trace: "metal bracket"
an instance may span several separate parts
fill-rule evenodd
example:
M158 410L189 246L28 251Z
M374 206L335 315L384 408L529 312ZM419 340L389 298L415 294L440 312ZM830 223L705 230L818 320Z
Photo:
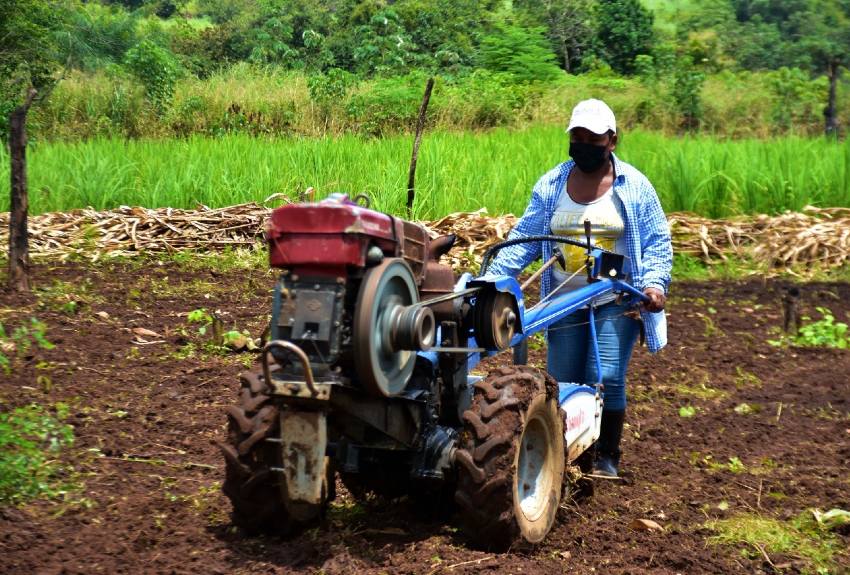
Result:
M275 348L281 348L294 354L301 361L304 371L305 383L312 397L318 396L319 392L314 380L310 364L309 359L304 351L296 345L288 341L282 340L274 340L269 342L264 346L261 358L264 377L268 385L273 385L269 366L268 357L270 351ZM291 383L301 383L299 382L288 382Z
M331 390L333 383L314 382L314 389L309 388L304 381L284 380L271 380L269 383L272 395L300 399L322 401L326 401L330 400Z
M281 410L280 418L282 469L283 480L281 484L282 493L288 512L298 520L305 521L312 519L320 513L325 489L327 461L326 453L327 441L327 414L321 410L293 410Z

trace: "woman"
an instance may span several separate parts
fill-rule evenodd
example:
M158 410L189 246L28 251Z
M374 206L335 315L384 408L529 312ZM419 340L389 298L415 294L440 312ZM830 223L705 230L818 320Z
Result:
M666 319L663 313L672 265L672 246L668 224L655 190L644 175L615 156L618 135L614 114L603 101L592 99L581 102L574 108L568 128L570 161L564 162L542 176L533 189L531 202L508 238L557 233L584 241L584 220L591 220L593 243L628 256L631 263L631 283L649 298L637 315L616 300L613 294L595 301L595 319L604 388L604 405L593 473L617 478L626 405L625 378L633 347L643 325L649 350L654 353L666 345ZM588 325L588 311L586 307L548 327L548 371L560 382L594 383L598 381ZM581 248L564 245L566 269L548 268L541 280L541 298L554 290L567 290L586 285L585 252ZM508 247L501 251L488 272L515 276L539 257L547 262L552 253L552 244L535 242Z

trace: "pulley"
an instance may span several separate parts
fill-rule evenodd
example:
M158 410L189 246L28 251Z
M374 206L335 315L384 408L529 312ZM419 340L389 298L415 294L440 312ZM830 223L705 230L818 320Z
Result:
M402 393L413 371L416 350L427 350L434 344L436 328L433 313L430 308L418 305L418 294L413 272L402 258L389 258L366 272L361 284L355 309L353 327L353 343L355 367L359 380L366 390L373 394L381 396L391 396Z
M517 312L515 300L511 294L494 290L482 291L477 297L473 311L473 327L476 341L479 346L491 350L503 350L508 348L517 330Z

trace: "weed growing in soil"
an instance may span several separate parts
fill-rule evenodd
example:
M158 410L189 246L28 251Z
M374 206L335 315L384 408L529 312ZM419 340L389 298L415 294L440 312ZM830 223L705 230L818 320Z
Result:
M762 410L762 406L758 404L750 404L745 402L737 405L732 410L739 415L750 415L758 413Z
M762 559L765 555L782 554L803 558L809 564L803 572L830 573L834 555L840 551L840 544L836 537L818 525L810 512L804 512L795 518L787 521L750 514L743 514L727 519L709 521L705 526L718 534L709 539L710 543L733 545L747 545L741 552L752 559Z
M730 457L726 463L715 462L712 455L707 455L702 460L702 462L710 472L721 471L728 471L737 474L744 473L748 469L738 457Z
M78 313L82 307L89 306L97 301L103 300L91 294L92 280L88 278L82 282L74 283L58 280L54 280L50 286L37 289L35 293L38 300L38 305L40 309L64 313L71 315Z
M215 498L221 491L221 482L214 482L210 485L201 487L195 492L188 494L181 494L175 493L166 488L165 493L165 497L172 502L182 502L188 505L190 509L207 520L209 524L218 524L227 522L227 516L221 513L219 508L215 504ZM177 481L169 478L169 483L174 483Z
M711 387L709 374L705 372L699 373L685 372L674 376L675 390L678 395L685 396L707 401L724 399L728 394L727 392ZM699 379L699 383L695 382Z
M57 404L55 417L40 405L31 404L0 415L0 504L20 504L32 499L60 497L75 487L64 479L70 469L62 465L57 458L63 448L72 446L74 441L73 427L61 422L67 415L68 408L63 404Z
M717 337L723 336L724 334L716 325L713 319L708 315L698 313L697 315L704 321L705 327L703 335L709 339Z
M744 370L740 366L736 366L736 376L734 382L737 389L742 389L750 387L762 388L762 380L755 375Z
M46 339L46 325L42 322L35 318L30 318L30 324L17 327L8 335L2 323L0 323L0 367L8 376L11 372L12 362L16 358L25 357L34 346L44 349L50 349L55 346Z
M179 265L182 269L192 271L209 271L224 273L240 270L268 269L268 250L263 246L258 246L252 249L239 248L235 249L227 248L219 252L178 251L167 255L163 254L157 256L157 261L170 261Z

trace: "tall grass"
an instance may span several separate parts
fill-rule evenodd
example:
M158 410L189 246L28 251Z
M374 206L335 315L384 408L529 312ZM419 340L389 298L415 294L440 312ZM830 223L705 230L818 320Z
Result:
M242 64L231 66L204 79L188 76L178 81L170 108L161 115L145 100L143 87L117 69L90 74L73 72L60 82L47 100L31 110L29 125L33 140L79 140L97 137L184 137L190 135L215 136L231 133L271 136L314 136L346 134L383 135L413 131L425 81L424 73L415 71L403 77L364 80L351 77L344 93L326 99L310 97L310 79L302 73ZM519 129L538 124L566 125L572 107L583 98L603 98L616 113L620 125L677 135L683 122L673 97L670 78L624 78L600 71L575 76L567 75L547 84L518 84L507 76L479 70L472 75L449 78L438 77L428 110L429 127L439 130L466 131L504 127ZM766 72L722 72L708 76L702 90L703 112L700 123L700 132L740 138L798 134L818 135L823 131L822 110L828 93L825 78L811 79L797 69ZM850 82L842 80L837 93L840 125L850 125Z
M408 135L369 140L353 136L314 138L256 138L237 134L214 138L142 140L99 139L76 143L36 143L28 153L32 212L61 211L88 206L101 209L124 205L193 207L200 203L213 207L264 199L277 191L294 197L311 185L321 196L338 191L369 194L378 209L403 214L407 173L412 140ZM623 133L619 156L642 170L656 187L666 211L691 211L713 217L745 213L775 213L812 204L822 206L850 206L850 143L792 137L772 140L722 140L705 136L676 138L645 132ZM538 126L519 131L502 129L472 134L438 132L425 134L417 169L415 217L435 218L454 211L486 208L492 213L523 212L533 184L546 171L566 158L568 143L562 127ZM9 197L8 155L0 152L0 197Z

